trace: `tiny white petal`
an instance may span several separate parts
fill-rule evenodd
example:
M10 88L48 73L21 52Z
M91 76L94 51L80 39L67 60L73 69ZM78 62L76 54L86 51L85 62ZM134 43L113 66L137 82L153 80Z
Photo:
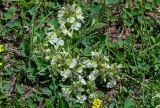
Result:
M59 40L57 44L61 46L65 45L64 44L64 41L63 40Z
M92 65L92 67L97 67L97 63L95 62L93 62Z
M83 72L83 68L81 67L77 69L78 74L79 73L82 73Z
M97 71L92 71L89 76L88 75L89 80L95 80L97 77L98 76Z
M91 56L99 56L99 52L91 52Z
M53 64L51 65L55 64L55 60L53 58L50 63L51 64Z
M54 37L51 39L53 43L57 43L59 39L56 37Z
M64 16L65 12L65 8L62 8L62 9L58 11L58 16L59 18Z
M71 37L72 37L72 32L69 32L68 30L67 35Z
M77 14L76 18L77 16L77 20L78 19L82 21L83 23L84 21L84 16L83 18L82 14Z
M78 22L74 22L71 27L72 30L79 30L80 26L81 28L81 23Z
M66 35L68 32L67 28L62 28L62 32Z
M82 78L83 77L79 75L79 79L82 84L85 85L86 85L86 81Z
M69 17L71 18L67 18L67 22L68 22L72 23L76 20L75 17Z
M106 68L108 68L108 69L112 67L108 64L106 64Z
M61 71L60 75L61 73L61 77L62 75L64 78L68 78L71 74L71 71L69 70L63 70L65 71Z
M75 59L73 59L71 65L70 63L69 68L74 68L77 64L77 60Z
M54 46L56 50L59 48L59 44L57 44L55 45Z
M86 85L86 82L83 78L80 80L83 85Z
M81 13L81 8L78 6L76 9L76 13L78 14Z

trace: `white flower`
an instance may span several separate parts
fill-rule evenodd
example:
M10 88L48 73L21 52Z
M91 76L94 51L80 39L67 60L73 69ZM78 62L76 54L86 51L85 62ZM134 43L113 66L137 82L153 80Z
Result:
M59 39L57 37L53 37L48 41L53 45L55 45L55 43L57 43Z
M69 66L69 68L74 68L77 64L77 60L76 59L72 59L72 62Z
M54 45L55 49L58 49L60 47L58 46L63 46L64 45L64 41L60 39L59 40L56 36L58 35L53 35L55 36L50 37L49 42L50 43L53 45Z
M71 93L71 92L70 88L66 86L67 87L61 88L62 92L62 93L67 94L65 93L69 94Z
M91 62L90 61L89 59L85 60L83 62L84 66L85 65Z
M58 44L55 44L54 47L56 50L60 47L59 46Z
M57 44L60 46L63 46L64 45L64 41L63 40L59 40Z
M69 87L65 86L67 87L61 88L63 98L64 97L66 98L64 99L68 102L70 99L70 95L71 91Z
M96 62L92 62L92 67L97 67L97 63Z
M90 99L95 99L93 98L97 97L96 93L91 93L89 96Z
M67 35L70 37L72 37L72 32L69 32L68 30Z
M100 55L99 52L91 52L91 56L99 56Z
M47 35L49 37L57 37L57 36L56 32L48 32Z
M76 6L75 2L72 6L72 11L75 11L76 7Z
M82 12L80 7L78 5L75 11L77 15L78 14Z
M62 76L66 79L67 78L71 75L71 71L69 70L65 70L60 72L61 76Z
M108 69L112 67L108 64L106 64L106 68Z
M65 8L63 7L62 9L58 11L58 16L59 18L64 16L65 12Z
M80 81L83 85L86 85L86 81L82 78L83 77L79 75L78 77Z
M97 67L98 66L96 62L90 61L92 60L86 59L88 60L83 61L83 63L87 69L88 68Z
M83 72L83 68L81 67L80 67L76 70L78 73L82 73Z
M97 71L92 71L89 76L88 75L89 80L95 80L97 77L98 76Z
M81 80L80 78L80 82L84 85L86 85L86 81L82 78Z
M80 21L84 22L84 16L83 18L82 14L78 14L76 15L77 19L82 20Z
M60 29L66 28L65 27L66 22L64 21L59 21L60 25Z
M107 83L107 88L112 88L116 86L116 81L112 81Z
M84 64L86 68L92 68L92 64L90 60L88 59L84 61L83 60L83 64Z
M71 18L67 18L67 22L72 23L76 20L75 17L69 17Z
M81 95L83 96L77 96L77 101L76 102L80 103L84 103L84 102L87 98L87 96L85 95Z
M104 56L104 60L107 62L109 62L109 57L108 56Z
M67 35L68 31L66 27L62 27L64 28L61 28L64 35Z
M79 30L80 26L81 28L81 23L76 21L72 24L71 29L74 30Z
M118 68L122 68L122 64L120 64L116 67Z
M51 65L55 64L55 60L53 58L50 63Z

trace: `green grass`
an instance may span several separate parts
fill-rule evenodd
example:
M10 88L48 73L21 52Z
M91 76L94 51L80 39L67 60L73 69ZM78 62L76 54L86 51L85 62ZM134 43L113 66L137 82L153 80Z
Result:
M160 95L158 98L158 93L160 93L160 28L160 11L160 3L158 0L154 0L151 2L136 0L133 2L129 1L115 0L114 2L111 0L104 0L97 2L92 0L87 3L78 1L77 3L82 9L85 19L85 23L82 23L82 27L73 34L73 38L69 38L64 36L60 37L66 40L65 46L59 50L54 50L54 47L49 47L52 51L52 56L57 57L57 61L61 66L53 66L44 58L48 55L45 51L48 47L43 44L46 42L46 34L49 30L48 29L49 25L54 26L58 33L59 23L57 17L58 11L62 6L67 7L68 4L72 5L75 1L71 0L64 1L58 0L54 1L36 0L0 0L0 42L4 47L4 51L0 53L0 60L3 64L0 68L0 108L5 108L9 106L11 108L35 108L39 107L50 108L91 108L93 99L88 99L82 104L74 102L66 102L61 89L68 84L71 84L77 79L73 77L63 82L63 78L55 75L63 68L66 68L70 59L78 57L79 61L82 61L86 59L97 60L97 63L103 63L103 57L99 59L92 58L89 53L93 51L101 52L102 56L108 56L110 61L109 64L122 64L122 68L121 71L114 69L109 71L109 73L103 73L103 69L99 68L102 72L95 82L96 88L97 98L99 98L103 101L101 107L106 108L107 105L110 108L153 108L160 104ZM106 83L112 80L116 80L117 83L115 87L111 88L107 88ZM82 94L91 94L86 90L89 89L92 91L96 89L91 85L86 87ZM65 51L69 53L69 55L59 59L59 51ZM75 98L78 93L73 93L72 97ZM40 52L34 56L36 49ZM89 73L85 73L85 79ZM91 69L86 70L91 72Z

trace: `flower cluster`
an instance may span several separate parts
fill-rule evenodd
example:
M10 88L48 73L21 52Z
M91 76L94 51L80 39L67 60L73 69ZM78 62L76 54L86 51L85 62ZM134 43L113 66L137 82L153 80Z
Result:
M92 99L96 97L97 97L97 93L95 92L97 88L96 86L96 82L95 81L99 78L100 78L99 82L106 82L106 86L109 88L110 88L117 85L116 84L115 82L107 82L112 78L114 78L116 74L120 71L121 67L121 65L113 64L109 64L109 58L101 53L99 52L91 52L91 54L89 58L88 57L84 57L82 58L78 56L73 58L73 55L72 55L66 51L60 52L55 55L52 60L54 65L53 66L50 70L54 70L54 75L57 76L61 76L61 82L66 85L64 85L61 90L62 90L63 95L66 100L66 101L70 101L74 102L83 103L87 100L85 99ZM87 89L87 91L84 90ZM89 95L87 94L90 93ZM75 97L77 98L72 98ZM83 96L82 94L83 92Z
M34 52L34 57L36 54L36 56L41 54L41 55L46 57L43 57L47 60L51 59L51 63L53 62L52 55L54 55L50 52L52 52L52 45L56 51L57 50L64 47L61 47L67 42L65 42L67 38L66 36L72 37L73 33L80 29L82 21L83 23L84 21L84 16L83 18L81 7L75 4L71 5L73 6L65 7L61 7L63 8L59 9L57 17L58 17L58 21L60 25L58 28L56 28L52 25L50 25L46 34L46 36L45 40L41 43L39 43L39 41L36 36L33 41L39 44L35 45ZM39 49L45 49L43 52L45 53L43 55L41 50L39 52Z
M116 75L121 71L122 65L119 65L115 63L111 64L109 60L109 57L103 54L102 52L98 51L99 52L94 51L89 54L91 55L85 56L83 58L83 53L80 57L78 52L73 52L71 51L72 47L78 48L78 46L74 45L73 45L76 35L81 26L81 23L84 22L84 18L80 6L73 4L72 6L68 7L62 7L58 12L58 19L60 26L58 27L57 28L51 25L50 26L47 31L46 35L47 35L45 39L41 41L40 42L36 36L33 41L38 44L35 45L34 53L35 57L41 56L43 58L48 62L50 62L50 67L46 68L52 73L53 78L58 78L59 83L63 84L62 85L60 89L61 89L62 96L64 97L67 102L78 103L83 103L87 100L91 100L98 96L97 93L97 82L109 88L110 88L117 85L114 83L109 83L107 82L112 82L112 80L116 81ZM98 105L98 103L93 106L97 106L100 104L100 100ZM67 39L69 38L67 37L73 37L71 38ZM97 108L99 107L95 107L93 108ZM74 38L73 36L74 33Z
M102 101L99 99L94 99L92 104L92 108L100 108Z
M49 37L47 37L49 41L49 43L53 45L55 48L56 49L60 48L59 47L64 45L64 40L58 38L56 32L50 32L46 35Z
M81 22L84 22L84 18L82 14L82 10L81 10L80 6L79 6L75 4L72 5L72 6L68 8L62 7L58 12L58 20L60 24L60 28L62 31L64 35L69 35L67 36L72 37L74 31L75 31L79 30L81 26Z

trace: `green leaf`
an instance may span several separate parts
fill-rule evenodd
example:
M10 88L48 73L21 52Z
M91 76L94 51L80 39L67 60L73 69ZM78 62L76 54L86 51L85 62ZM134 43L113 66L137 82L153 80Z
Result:
M105 0L105 4L108 5L112 5L110 4L114 5L112 4L117 4L121 1L119 0Z
M22 95L23 93L24 95L25 90L25 86L23 85L16 85L16 89L18 93Z
M99 4L95 2L94 2L91 7L91 12L92 14L99 13L101 7L100 4Z
M45 104L46 108L53 108L54 106L53 107L55 100L55 98L53 97L49 99L47 99L45 100Z
M109 108L115 108L116 104L115 106L115 103L111 103L109 106Z
M52 92L48 87L44 87L43 89L42 87L42 92L49 96L53 93Z
M52 25L57 28L59 25L58 19L56 18L54 18L50 21L51 25Z
M12 18L16 11L16 9L13 5L12 7L10 7L4 15L4 18L7 20Z
M27 101L29 108L37 108L36 104L34 104L33 99L29 98Z
M124 43L122 39L120 37L118 40L118 44L119 48L123 48Z
M134 103L132 100L133 99L128 98L125 100L124 107L125 108L135 108L135 104Z
M66 108L67 107L65 103L62 99L59 99L58 104L58 108Z

